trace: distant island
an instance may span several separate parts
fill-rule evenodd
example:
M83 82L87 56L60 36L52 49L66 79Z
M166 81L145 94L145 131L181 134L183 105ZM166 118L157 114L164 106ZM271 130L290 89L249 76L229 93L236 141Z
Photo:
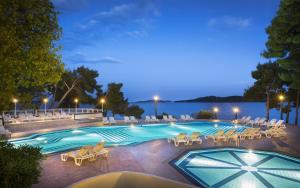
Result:
M228 96L224 97L212 96L207 96L203 97L199 97L194 99L180 100L175 101L167 100L161 100L158 102L163 103L174 102L178 103L183 102L264 102L264 100L251 100L247 99L243 96ZM144 100L142 101L137 101L132 103L144 103L155 102L152 100Z
M184 100L179 100L174 102L263 102L261 101L255 101L247 99L243 96L228 96L224 97L212 96L207 96L203 97L199 97L194 99Z

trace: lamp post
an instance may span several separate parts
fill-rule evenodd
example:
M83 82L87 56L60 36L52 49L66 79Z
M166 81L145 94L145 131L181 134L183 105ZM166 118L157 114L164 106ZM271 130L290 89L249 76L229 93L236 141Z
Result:
M158 106L159 96L156 95L152 98L154 99L155 107L155 115L157 118L157 113L158 109L157 111Z
M280 117L281 121L283 118L283 110L282 112L283 108L283 101L285 100L285 96L281 94L278 96L278 98L280 102Z
M14 110L14 117L16 117L17 105L18 99L14 98L13 97L13 102L15 107Z
M237 107L235 107L234 106L233 111L235 115L235 119L237 120L239 111L239 108Z
M77 105L79 101L78 98L76 98L74 99L75 105L75 113L77 113Z
M47 108L48 98L44 98L43 100L44 106L44 112L46 115Z
M215 119L217 119L217 113L219 112L219 108L215 107L213 109Z
M105 100L106 99L102 98L100 100L102 110L101 110L103 114L104 109L103 108L104 102L105 104Z

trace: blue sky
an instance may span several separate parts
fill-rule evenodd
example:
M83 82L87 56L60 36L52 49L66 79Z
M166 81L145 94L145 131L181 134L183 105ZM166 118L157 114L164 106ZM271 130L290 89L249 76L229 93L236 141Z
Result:
M63 30L63 36L59 42L63 47L62 58L67 68L72 69L82 65L98 70L100 74L98 81L105 86L111 82L124 82L124 93L132 101L148 99L157 94L163 99L169 99L173 100L186 99L209 95L225 96L230 95L242 95L245 88L249 87L253 82L251 74L258 62L266 62L259 56L263 49L266 38L265 29L275 14L279 4L279 0L168 0L161 1L147 0L125 1L105 0L52 0L60 14L59 22Z

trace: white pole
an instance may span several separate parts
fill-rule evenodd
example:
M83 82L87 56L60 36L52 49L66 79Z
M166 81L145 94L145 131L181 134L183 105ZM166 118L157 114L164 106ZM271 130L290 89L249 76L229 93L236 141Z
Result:
M16 106L17 103L15 101L15 108L14 115L16 118L16 114L17 104Z
M44 110L46 115L46 104L48 103L43 104L45 105L44 108L45 106Z

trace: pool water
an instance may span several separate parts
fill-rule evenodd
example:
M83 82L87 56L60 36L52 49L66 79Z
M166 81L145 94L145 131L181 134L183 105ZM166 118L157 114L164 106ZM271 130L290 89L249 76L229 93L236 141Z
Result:
M267 187L282 188L300 188L300 159L294 158L281 154L270 152L255 151L238 149L224 148L222 149L214 149L191 151L172 163L174 167L198 185L205 187L240 188L263 188Z
M230 129L235 129L239 132L243 131L246 127L242 126L234 126L233 124L226 122L220 122L216 123L212 122L187 122L184 123L147 125L127 126L129 125L117 126L86 127L75 129L71 129L51 132L40 134L36 134L23 138L10 140L11 143L17 146L24 144L41 147L42 151L44 154L64 151L81 147L87 145L93 145L101 141L105 141L105 146L114 146L134 144L157 139L163 139L171 137L183 132L184 133L190 134L197 131L204 135L212 134L221 129L226 131Z

